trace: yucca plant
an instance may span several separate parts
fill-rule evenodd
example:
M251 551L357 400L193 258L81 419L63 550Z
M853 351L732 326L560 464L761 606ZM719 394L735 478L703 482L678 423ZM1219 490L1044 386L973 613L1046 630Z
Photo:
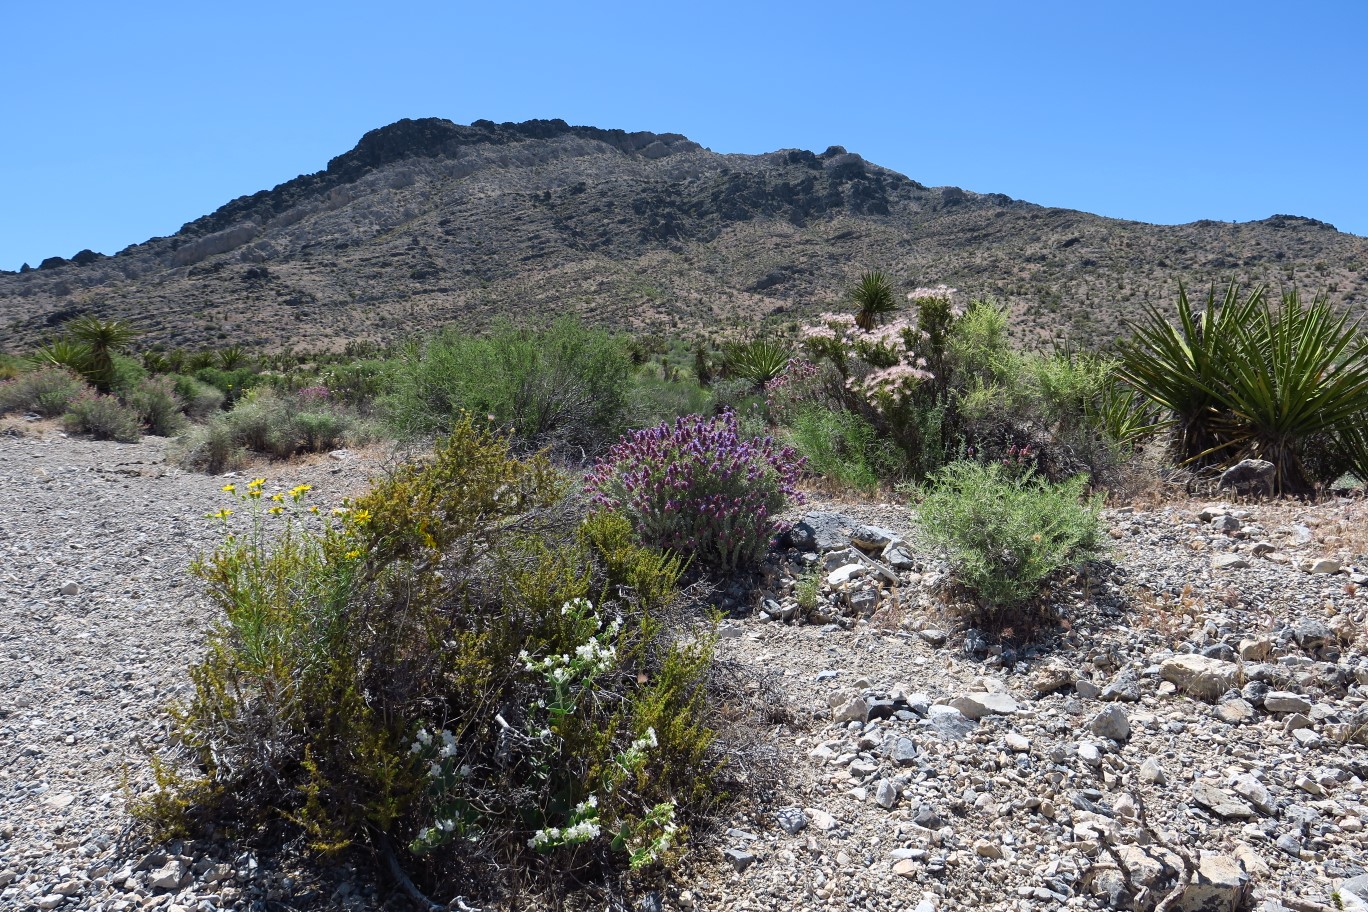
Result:
M1203 312L1194 312L1184 290L1180 290L1177 325L1170 324L1158 310L1151 310L1146 323L1133 327L1134 337L1121 345L1123 360L1118 376L1171 415L1166 421L1175 431L1174 448L1185 464L1219 468L1244 458L1263 458L1277 465L1277 487L1284 491L1307 491L1324 476L1347 468L1362 475L1366 468L1363 426L1368 420L1368 346L1347 315L1336 315L1323 294L1304 307L1296 290L1285 293L1279 306L1273 306L1260 286L1241 301L1238 286L1232 283L1219 304L1212 289Z
M84 315L68 322L64 328L70 338L86 348L89 353L89 361L84 373L87 379L103 392L107 393L114 378L114 354L126 348L138 334L136 329L127 322L119 320L103 320L92 315Z
M759 337L744 341L734 341L723 344L724 367L729 376L746 380L758 387L762 387L783 373L794 352L791 344L785 340L777 337Z
M856 324L862 329L869 331L898 309L898 304L890 277L881 270L873 270L863 274L850 293L852 303L855 309Z
M234 345L216 352L218 365L221 369L230 371L245 366L248 360L248 354L241 345Z
M85 377L89 369L91 361L91 352L87 346L69 339L58 338L36 349L30 360L40 366L52 366L61 367Z

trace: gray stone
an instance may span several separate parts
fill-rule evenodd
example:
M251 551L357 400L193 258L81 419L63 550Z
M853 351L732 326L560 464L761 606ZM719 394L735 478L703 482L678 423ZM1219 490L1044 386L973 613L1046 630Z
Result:
M1035 670L1031 677L1031 686L1034 693L1037 698L1043 697L1074 684L1076 676L1074 670L1062 663L1053 662Z
M1174 908L1180 912L1237 912L1247 907L1250 893L1250 879L1234 857L1222 854L1203 852L1198 863L1198 870L1190 883L1186 885Z
M1311 702L1300 695L1291 692L1274 690L1267 693L1264 698L1263 708L1270 713L1309 713L1312 706Z
M178 889L184 880L189 879L189 874L183 862L177 858L173 858L160 868L150 874L149 884L153 889L166 890Z
M1256 714L1253 706L1241 697L1236 699L1226 700L1219 704L1216 709L1216 714L1222 721L1233 725L1249 723L1254 720Z
M1244 557L1238 554L1223 554L1215 556L1212 560L1212 565L1215 570L1225 570L1244 569L1251 566L1249 561Z
M952 706L936 705L929 707L927 718L920 723L925 729L944 740L959 740L974 730L976 722L968 719L957 709Z
M944 631L937 628L926 628L917 632L918 636L927 643L936 648L940 648L944 646L948 639L948 634Z
M723 851L724 855L727 859L738 872L743 872L756 861L756 856L749 852L739 849L730 848Z
M1142 781L1154 784L1161 785L1166 782L1166 776L1163 770L1162 766L1156 758L1150 757L1142 763L1138 772L1139 777Z
M1133 669L1125 669L1116 675L1101 691L1099 698L1104 701L1137 702L1141 699L1139 678Z
M1204 782L1199 782L1192 788L1192 797L1195 802L1215 815L1224 819L1245 819L1255 816L1252 808L1243 801L1227 794L1222 790Z
M1234 777L1231 782L1231 787L1236 793L1249 802L1257 809L1266 814L1271 814L1274 809L1270 793L1265 785L1252 775L1246 773Z
M897 766L910 766L915 764L918 753L917 744L909 737L900 737L895 740L889 749L889 757Z
M1240 521L1235 517L1228 514L1214 516L1210 523L1211 527L1216 531L1229 533L1238 531L1241 527Z
M1304 562L1302 566L1305 571L1312 574L1334 574L1340 572L1341 566L1340 561L1330 558L1310 559Z
M849 595L848 600L851 610L856 616L867 616L873 614L880 602L880 593L874 589L862 589Z
M881 807L887 810L891 810L896 805L898 798L898 790L889 779L882 779L879 783L874 796L876 803Z
M899 541L895 541L888 544L883 550L880 556L881 560L893 568L900 570L910 570L915 568L916 564L915 556L908 545Z
M1272 494L1276 467L1271 461L1257 459L1244 459L1222 472L1218 480L1218 489L1233 488L1240 490L1260 490Z
M1198 699L1212 701L1237 685L1240 672L1239 667L1233 663L1203 656L1190 654L1174 656L1163 661L1160 667L1160 677L1174 684L1181 690Z
M857 695L844 700L834 708L832 717L834 722L845 722L856 721L862 723L868 721L868 705L864 697Z
M775 817L780 828L791 835L796 835L807 827L808 820L802 809L797 807L787 807L775 812Z
M921 801L913 814L912 822L918 826L932 830L936 830L944 826L944 821L930 804Z
M1089 727L1093 734L1119 742L1123 742L1129 739L1131 732L1131 727L1128 715L1124 709L1117 705L1110 705L1097 714L1091 721Z
M1361 899L1368 901L1368 874L1362 874L1357 876L1350 878L1341 883L1339 889L1342 891L1353 893Z
M845 530L855 525L854 521L841 513L815 511L809 513L793 526L786 535L789 546L804 551L813 550L823 553L842 548L849 544L849 539Z
M1245 639L1241 640L1238 651L1241 659L1245 661L1262 662L1271 654L1273 644L1271 639L1267 637L1257 637L1259 638Z
M1081 697L1085 699L1096 699L1100 697L1102 692L1102 688L1090 679L1080 677L1074 682L1075 692Z
M998 693L970 693L951 700L949 705L958 710L967 719L975 721L989 715L1013 715L1020 709L1011 695Z
M72 596L77 595L81 592L80 585L73 581L72 582L68 582L61 587L60 594L66 596Z
M848 539L858 547L867 551L877 551L896 541L900 541L900 536L894 531L875 525L860 524L853 527Z
M1298 646L1305 650L1312 652L1335 643L1335 636L1325 623L1310 618L1301 618L1292 625L1292 634Z

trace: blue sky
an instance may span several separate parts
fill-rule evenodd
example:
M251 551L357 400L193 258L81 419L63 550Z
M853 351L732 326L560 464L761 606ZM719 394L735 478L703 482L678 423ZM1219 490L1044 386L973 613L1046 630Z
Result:
M1361 66L1368 41L1368 5L1357 0L1279 4L1259 2L870 2L518 3L291 3L29 2L4 10L5 48L0 57L0 269L89 248L108 253L178 227L232 199L322 168L368 130L404 117L441 116L460 122L558 117L577 124L682 133L719 152L843 146L929 185L948 185L1160 224L1207 218L1244 221L1282 212L1310 216L1368 236L1368 82Z

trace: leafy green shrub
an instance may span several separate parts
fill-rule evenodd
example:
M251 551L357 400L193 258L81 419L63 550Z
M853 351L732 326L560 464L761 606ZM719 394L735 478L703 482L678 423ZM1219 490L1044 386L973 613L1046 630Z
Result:
M385 400L391 424L406 436L446 432L465 414L486 416L524 447L570 446L593 450L615 437L625 425L624 407L631 360L624 340L601 331L590 329L571 319L562 319L540 333L502 325L486 338L448 332L407 351L396 370L393 393Z
M1099 501L1084 497L1087 480L1082 475L1060 484L1051 484L1028 471L1017 472L1002 464L961 461L949 464L934 475L918 513L918 527L927 538L950 552L955 577L982 601L987 618L1008 622L1017 611L1040 595L1042 585L1065 568L1075 567L1100 550Z
M175 393L183 400L185 413L194 420L203 420L220 411L226 398L224 393L215 387L189 376L175 375L173 379Z
M69 403L63 420L68 432L89 434L97 439L125 442L137 442L141 435L141 423L136 412L122 405L116 397L85 391Z
M215 472L240 459L245 450L280 459L288 458L303 452L321 452L364 442L371 437L368 425L348 409L307 388L293 393L280 393L269 387L261 386L250 390L229 412L216 414L203 429L191 432L183 442L182 464L189 468Z
M260 383L260 375L250 368L244 367L228 370L212 366L202 366L194 370L194 379L217 389L226 396L226 401L231 405ZM212 362L212 354L204 352Z
M691 380L675 378L667 379L652 371L642 370L634 376L626 396L625 414L630 427L635 429L654 426L690 414L706 414L712 412L713 398L712 393Z
M194 428L181 438L179 463L187 468L212 474L244 468L248 461L248 452L235 438L232 429L226 421L212 420L203 426Z
M728 412L711 420L695 415L631 434L612 447L587 475L587 489L601 505L625 513L644 543L684 555L696 556L703 562L728 570L751 563L764 554L773 535L784 530L776 518L789 498L801 504L803 495L795 488L804 460L789 447L777 448L770 438L743 439L739 434L735 414Z
M805 408L792 417L787 428L787 439L806 462L808 470L831 481L840 487L860 491L872 491L878 487L882 478L897 478L902 458L890 441L880 438L872 424L855 413L814 408Z
M149 434L166 437L179 433L186 426L182 412L183 402L176 393L174 381L166 377L144 378L126 397L127 404L137 415Z
M1158 309L1151 309L1144 323L1132 326L1134 336L1122 344L1121 377L1166 413L1165 425L1173 431L1173 450L1188 465L1219 468L1246 458L1266 459L1277 466L1277 488L1301 493L1348 470L1363 477L1368 473L1368 442L1362 429L1368 425L1368 346L1357 322L1349 323L1347 314L1336 315L1323 294L1304 307L1295 289L1284 294L1279 306L1272 304L1261 286L1241 300L1238 286L1232 282L1219 303L1213 287L1201 312L1194 311L1184 288L1180 292L1176 327Z
M366 845L443 897L499 887L497 872L482 883L472 872L533 871L568 881L591 873L670 861L685 843L688 824L710 808L728 783L716 734L721 700L708 699L715 637L678 613L679 562L636 545L624 518L602 513L583 519L563 500L570 486L543 457L516 461L505 441L478 431L465 419L425 465L402 467L353 504L340 520L321 524L307 515L307 486L270 496L261 480L227 490L254 520L195 567L227 619L191 672L193 695L174 711L186 766L206 773L161 778L171 796L143 806L144 817L186 809L220 823L252 825L266 816L291 821L317 850Z
M47 367L26 372L0 384L0 414L17 411L31 412L46 417L55 417L64 413L71 402L87 387L82 381L65 368Z

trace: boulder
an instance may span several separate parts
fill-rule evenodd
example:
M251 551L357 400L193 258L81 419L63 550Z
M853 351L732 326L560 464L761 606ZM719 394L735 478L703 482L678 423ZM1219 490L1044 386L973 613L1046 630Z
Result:
M988 715L1011 715L1016 713L1019 708L1016 702L1010 695L997 693L971 693L956 698L950 701L950 706L958 710L966 718L975 722Z
M1238 912L1248 906L1251 880L1233 856L1203 851L1196 874L1186 887L1173 908L1182 912Z
M1217 489L1231 488L1248 491L1260 490L1272 494L1276 471L1276 466L1272 462L1258 459L1245 459L1223 472L1218 480Z
M1207 701L1213 701L1228 691L1237 687L1240 674L1239 668L1235 663L1199 655L1190 654L1174 656L1163 661L1160 666L1160 675L1163 680L1171 682L1184 692L1195 698Z

